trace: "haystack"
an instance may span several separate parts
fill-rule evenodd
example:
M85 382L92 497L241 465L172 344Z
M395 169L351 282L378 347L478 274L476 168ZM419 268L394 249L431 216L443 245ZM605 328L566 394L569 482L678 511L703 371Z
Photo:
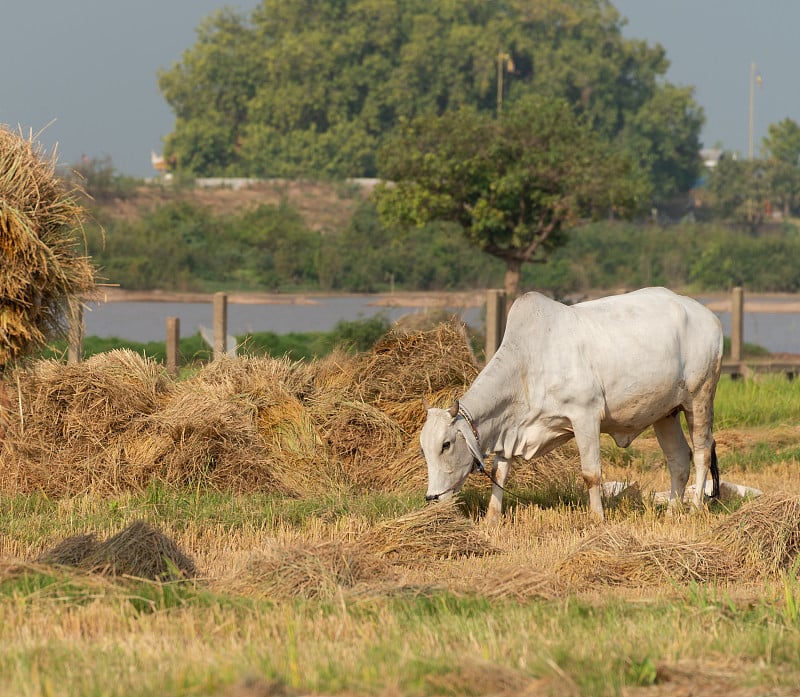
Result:
M82 364L66 365L54 360L37 361L26 368L15 371L15 401L20 407L9 413L9 424L0 454L0 491L12 493L39 491L51 496L74 495L83 492L112 493L120 490L145 487L158 467L153 450L142 436L148 432L148 419L158 410L174 386L161 365L126 350L119 350L93 356ZM162 448L167 449L172 444L164 443Z
M378 524L358 537L357 542L375 554L392 562L417 564L429 560L471 555L481 556L498 552L485 534L480 531L473 520L463 515L455 498L447 500Z
M743 567L764 575L774 575L793 567L800 556L800 496L780 492L763 495L747 503L721 521L711 533L710 538L719 544Z
M664 539L658 539L644 542L622 526L605 526L592 533L579 543L557 566L556 573L574 586L598 585L644 586L674 581L685 582L690 581L705 582L714 580L735 578L739 572L739 568L720 546L704 541L691 541L680 542Z
M82 248L82 225L85 214L78 189L66 187L55 175L56 157L47 155L33 137L24 138L0 125L0 253L4 270L0 277L0 369L57 336L66 336L72 318L76 316L84 295L90 295L95 287L95 271Z
M356 396L363 401L376 405L393 416L396 406L421 402L423 395L431 401L454 392L456 397L464 392L477 376L479 369L471 350L463 323L447 322L427 331L411 332L392 330L375 345L372 352L357 355L353 373ZM413 429L419 426L424 418L424 410L417 409L411 422L398 421L402 427Z
M80 535L68 538L41 555L36 561L40 563L72 566L90 572L110 576L127 576L162 581L197 577L197 572L193 560L183 552L173 540L144 521L135 521L119 533L101 542L92 534Z
M252 395L232 392L227 384L202 384L186 381L178 385L162 408L150 417L150 436L166 447L157 456L162 480L174 485L199 484L242 491L269 487L272 480L263 437L258 426L258 404Z
M327 455L340 466L349 485L357 488L384 491L418 489L424 485L425 469L419 454L417 436L425 417L422 397L448 403L465 391L478 372L462 324L448 323L429 330L410 333L393 329L369 351L353 356L337 353L308 367L307 386L302 398Z

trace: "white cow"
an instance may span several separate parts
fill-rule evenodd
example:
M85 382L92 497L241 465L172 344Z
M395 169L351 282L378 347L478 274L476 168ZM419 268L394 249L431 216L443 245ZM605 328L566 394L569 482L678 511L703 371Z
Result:
M486 520L499 516L510 460L517 455L527 459L544 454L574 437L580 454L582 476L588 488L591 511L602 520L600 434L609 433L620 447L627 447L643 430L652 425L669 467L671 479L670 504L682 501L689 475L692 452L682 431L679 412L684 411L693 448L696 479L694 505L702 506L705 481L710 468L716 494L719 477L712 434L714 397L721 367L723 336L719 319L700 303L662 288L646 288L637 291L567 306L534 292L520 297L511 307L502 344L462 398L447 409L430 408L419 438L428 468L428 501L441 500L458 492L475 466L482 469L485 453L494 453L493 486Z

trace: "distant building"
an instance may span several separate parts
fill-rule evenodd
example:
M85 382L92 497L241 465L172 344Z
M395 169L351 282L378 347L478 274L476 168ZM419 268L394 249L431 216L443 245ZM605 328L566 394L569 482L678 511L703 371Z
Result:
M709 148L705 149L701 149L700 154L705 167L709 169L714 169L719 161L724 155L724 150L717 148Z

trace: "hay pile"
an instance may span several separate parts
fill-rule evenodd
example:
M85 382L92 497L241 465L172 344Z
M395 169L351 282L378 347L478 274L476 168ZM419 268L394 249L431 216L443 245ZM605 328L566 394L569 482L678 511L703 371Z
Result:
M0 257L3 265L0 277L0 375L4 367L55 336L66 336L70 322L80 305L81 297L91 293L95 286L94 268L79 248L85 211L79 201L80 191L67 189L55 175L55 153L49 158L31 136L26 139L0 125Z
M358 537L358 544L376 555L395 563L417 563L421 560L445 559L468 555L481 556L498 552L485 534L479 530L473 520L464 516L455 498L445 501L378 524Z
M774 575L792 567L800 557L800 497L786 493L764 494L745 504L739 509L723 519L714 529L711 535L741 567L765 575Z
M53 565L70 566L92 573L108 576L126 576L161 581L194 578L197 574L193 560L181 551L174 541L144 521L135 521L120 532L104 541L99 541L94 534L77 535L66 539L38 557L35 563Z
M170 485L201 485L236 491L266 490L296 496L357 490L404 491L424 489L425 467L419 454L418 433L425 416L421 401L423 394L447 402L464 391L477 373L462 327L452 324L413 334L392 332L372 351L354 356L338 353L311 364L259 357L224 358L207 365L188 380L176 381L158 364L125 349L99 354L80 364L67 366L55 361L40 361L17 369L5 387L14 408L5 410L6 431L0 452L0 491L11 494L40 491L53 498L88 493L105 495L144 488L154 481Z
M721 579L737 578L740 570L732 558L718 545L700 540L680 542L663 539L658 539L645 542L623 527L617 526L605 526L591 533L560 561L556 568L556 574L574 586L593 585L650 586L672 580L683 583L688 581L705 582Z
M159 408L172 385L162 367L126 349L93 356L84 363L65 365L55 360L37 361L26 369L16 371L15 380L7 390L12 390L21 409L10 412L9 424L0 452L0 490L8 493L39 491L51 496L73 495L84 492L111 493L122 490L143 488L159 470L159 463L143 442L148 420Z
M392 329L371 351L351 356L335 354L310 366L307 388L302 400L315 427L315 434L324 445L325 457L319 460L335 465L332 477L342 481L342 477L353 487L384 490L423 486L425 472L420 460L417 435L426 415L421 400L424 395L432 402L448 402L465 391L479 372L467 340L463 325L450 322L428 330L412 333Z

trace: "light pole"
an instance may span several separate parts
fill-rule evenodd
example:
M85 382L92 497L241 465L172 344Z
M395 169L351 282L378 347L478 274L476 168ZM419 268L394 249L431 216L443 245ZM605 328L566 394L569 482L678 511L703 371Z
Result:
M754 151L753 143L755 100L754 96L755 78L755 63L751 61L750 72L749 95L749 116L748 139L748 159L753 160Z

